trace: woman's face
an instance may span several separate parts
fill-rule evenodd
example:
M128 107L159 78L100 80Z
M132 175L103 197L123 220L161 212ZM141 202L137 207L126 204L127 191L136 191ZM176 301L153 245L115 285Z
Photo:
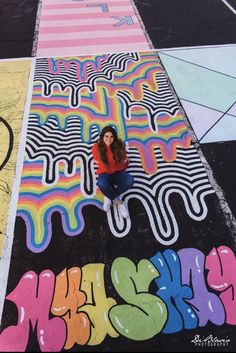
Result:
M106 145L110 146L114 140L114 137L112 133L111 132L107 132L104 134L103 141Z

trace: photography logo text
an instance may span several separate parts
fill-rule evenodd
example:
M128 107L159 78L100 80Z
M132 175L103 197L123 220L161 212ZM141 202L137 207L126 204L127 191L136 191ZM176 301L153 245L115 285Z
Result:
M202 337L199 335L195 335L191 342L195 344L195 346L199 346L216 347L225 347L229 345L230 343L230 339L228 338L218 338L217 336L213 336L212 334L206 337Z

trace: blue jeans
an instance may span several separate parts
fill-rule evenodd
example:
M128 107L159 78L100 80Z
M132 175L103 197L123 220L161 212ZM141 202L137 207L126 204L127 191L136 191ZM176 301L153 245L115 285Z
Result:
M126 171L122 171L120 172L116 172L112 174L103 173L98 175L97 184L102 193L112 201L116 199L123 193L126 191L133 185L134 181L133 177L127 172Z

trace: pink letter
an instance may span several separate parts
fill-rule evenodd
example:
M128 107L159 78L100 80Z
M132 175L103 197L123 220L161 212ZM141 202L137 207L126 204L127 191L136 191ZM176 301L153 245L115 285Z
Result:
M28 343L30 323L31 322L33 329L37 328L37 336L40 350L44 352L53 351L59 351L63 348L66 337L66 325L63 319L59 318L55 318L49 319L50 308L53 296L55 277L51 271L45 270L39 276L32 271L26 273L21 279L17 286L6 298L7 299L15 303L18 309L18 324L10 326L3 331L0 336L0 351L25 351Z
M226 314L226 321L228 324L235 325L236 323L236 299L235 295L236 287L236 259L234 254L230 248L225 246L221 246L217 248L213 248L209 255L206 258L206 267L209 271L207 278L208 283L210 287L217 291L223 292L219 296L225 308Z

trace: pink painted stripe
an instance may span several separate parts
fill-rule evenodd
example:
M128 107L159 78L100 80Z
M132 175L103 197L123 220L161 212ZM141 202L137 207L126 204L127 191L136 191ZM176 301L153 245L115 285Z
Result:
M146 44L146 39L144 35L135 35L131 36L128 36L130 37L125 36L113 38L112 37L108 38L104 37L98 38L92 38L76 40L68 40L46 41L39 41L38 44L38 48L51 48L55 47L60 48L65 47L76 47L94 45L101 43L101 45L112 44L115 42L117 44L133 43L142 41Z
M71 0L43 0L42 5L42 6L55 5L55 3L58 4L62 4L75 3L75 1ZM83 0L86 1L86 4L99 4L104 3L104 1L98 0ZM111 3L117 2L121 3L129 1L130 4L130 0L109 0L106 2Z
M129 28L131 29L125 29L121 31L115 31L117 30L110 31L104 32L106 31L81 32L63 33L58 34L58 33L45 34L41 34L40 37L40 41L49 41L68 40L66 41L74 40L89 39L100 40L100 38L107 37L105 38L112 37L114 38L125 37L123 38L132 36L143 35L142 29L135 29Z
M54 6L55 2L58 4L64 4L73 3L77 1L71 0L44 0L42 1L43 5L53 4ZM104 3L104 1L98 0L84 0L82 1L86 1L87 4L92 4L96 3L99 4ZM129 1L130 3L130 0L107 0L108 3L118 2L122 3L126 1Z
M85 55L94 54L92 55L101 54L127 52L133 51L134 52L143 52L151 50L147 42L145 44L142 40L141 42L131 43L119 45L113 45L115 44L109 45L96 45L85 47L79 47L55 48L38 48L37 56L44 57L61 56L59 57L68 56Z
M40 23L45 20L48 21L48 20L52 21L65 20L80 19L89 18L92 20L94 15L96 15L96 13L81 14L75 13L77 14L72 14L52 15L41 15L40 18ZM124 16L133 15L135 15L134 11L125 11L125 13L123 12L119 12L105 13L97 12L97 15L99 15L99 18L105 18L103 19L110 18L113 16L124 18Z
M88 8L72 9L60 9L46 10L42 10L41 12L41 16L48 15L48 16L69 15L74 14L76 13L80 15L83 14L91 14L91 16L94 16L94 14L111 14L111 15L115 12L120 12L122 11L124 15L127 12L132 11L132 8L129 6L120 6L118 7L110 7L109 10L111 11L107 12L103 12L102 13L101 8L95 7Z
M55 27L53 26L62 27L84 25L88 26L91 25L91 21L93 25L97 25L99 29L99 25L109 24L115 28L121 27L124 25L120 26L114 26L115 24L120 22L120 20L116 18L112 18L112 17L104 19L99 17L100 16L94 16L91 20L91 17L90 17L86 19L79 19L69 20L61 20L54 22L56 21L43 21L40 25L43 27ZM138 23L138 21L137 17L133 16L132 15L132 19L134 23Z
M51 9L63 9L80 8L92 8L85 3L65 3L60 4L56 3L58 4L44 5L43 4L42 9L50 10ZM108 9L110 5L115 6L121 6L119 7L126 6L130 6L131 7L130 1L128 0L121 1L115 1L109 0L109 3L107 3L108 7ZM98 4L103 4L105 3L100 0L96 3L94 0L92 3L89 4L95 4L100 5ZM96 7L99 8L99 6Z
M98 25L89 24L85 25L69 26L47 27L40 27L39 34L62 33L67 33L84 32L88 32L100 30L103 31L110 30L120 31L123 29L140 29L140 27L139 23L136 23L131 26L132 25L125 24L121 26L118 26L114 27L114 26L110 24Z

